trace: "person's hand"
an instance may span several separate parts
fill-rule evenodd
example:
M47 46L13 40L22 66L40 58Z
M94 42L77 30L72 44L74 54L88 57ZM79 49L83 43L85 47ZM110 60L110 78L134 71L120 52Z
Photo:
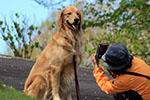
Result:
M97 65L96 58L95 60L96 53L95 53L91 55L92 61L95 68L100 67Z

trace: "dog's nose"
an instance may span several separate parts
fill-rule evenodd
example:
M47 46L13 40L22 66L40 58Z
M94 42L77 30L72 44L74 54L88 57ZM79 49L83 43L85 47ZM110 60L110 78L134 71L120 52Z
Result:
M79 20L80 19L76 18L74 20L74 24L78 24Z

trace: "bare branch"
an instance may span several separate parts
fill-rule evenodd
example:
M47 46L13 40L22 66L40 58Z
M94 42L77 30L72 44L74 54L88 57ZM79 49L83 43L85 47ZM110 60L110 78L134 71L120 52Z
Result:
M33 0L40 5L44 6L44 7L48 8L61 4L61 3L67 1L65 0Z

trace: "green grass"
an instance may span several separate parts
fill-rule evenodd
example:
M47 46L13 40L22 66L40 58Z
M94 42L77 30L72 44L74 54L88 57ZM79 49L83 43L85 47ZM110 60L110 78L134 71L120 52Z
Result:
M26 95L19 91L18 91L15 89L11 87L6 86L6 87L3 86L1 82L0 83L0 100L38 100L40 99L36 99Z

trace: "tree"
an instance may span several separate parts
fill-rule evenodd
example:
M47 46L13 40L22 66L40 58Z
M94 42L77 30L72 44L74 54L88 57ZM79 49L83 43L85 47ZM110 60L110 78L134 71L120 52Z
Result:
M84 16L84 23L82 28L83 30L83 34L84 50L83 59L84 65L82 66L90 66L91 63L90 54L95 52L98 43L109 43L110 45L114 43L121 43L126 46L131 54L140 57L146 61L149 65L150 55L150 48L149 50L150 44L150 34L149 36L150 28L149 30L150 25L149 21L150 17L150 10L149 8L150 6L148 2L150 0L96 0L89 3L88 1L79 1L75 0L75 1L74 5L83 12ZM56 27L52 28L51 26L50 30L48 29L47 29L49 32L56 29ZM40 0L43 1L45 0Z
M12 50L14 55L20 57L26 58L30 58L32 54L33 49L38 47L39 45L39 43L37 42L33 42L32 40L32 36L34 32L38 32L40 35L40 32L37 27L36 27L33 25L28 26L26 21L24 20L26 19L20 21L19 23L20 19L20 17L17 12L14 19L11 19L12 23L12 25L9 24L6 20L2 21L0 21L0 32L3 38L3 39L11 49Z
M150 49L148 49L150 45L150 34L149 36L150 28L149 30L150 24L150 6L147 2L150 0L121 0L120 2L116 0L110 0L106 1L102 0L99 0L92 3L86 3L83 10L85 16L85 21L83 27L83 29L91 28L98 29L94 31L94 34L89 37L89 42L93 45L94 49L88 48L90 49L85 49L91 53L95 52L95 48L98 43L101 43L106 42L110 44L111 46L111 44L119 42L125 45L129 50L132 55L138 56L145 60L149 65L150 55ZM84 48L89 47L86 43ZM114 5L117 4L118 2L118 5Z
M39 55L44 49L51 40L53 35L56 33L56 27L57 29L56 24L55 18L56 20L56 14L58 14L54 11L53 11L44 22L42 22L40 26L38 26L39 31L40 29L41 34L39 35L40 34L36 34L33 38L33 42L39 41L39 47L33 50L33 52L31 58L33 59L37 59Z
M31 59L32 58L33 59L37 59L37 58L39 55L44 49L50 41L51 40L53 35L55 34L56 30L54 27L55 27L55 23L50 21L48 18L46 21L41 24L38 28L41 32L41 34L39 35L35 35L35 38L34 36L33 41L39 41L39 48L34 49L32 55Z
M61 5L67 1L68 4L68 1L66 0L33 0L40 5L41 5L49 9L50 8L56 8L56 6ZM73 2L77 0L72 0L74 1L70 1Z

